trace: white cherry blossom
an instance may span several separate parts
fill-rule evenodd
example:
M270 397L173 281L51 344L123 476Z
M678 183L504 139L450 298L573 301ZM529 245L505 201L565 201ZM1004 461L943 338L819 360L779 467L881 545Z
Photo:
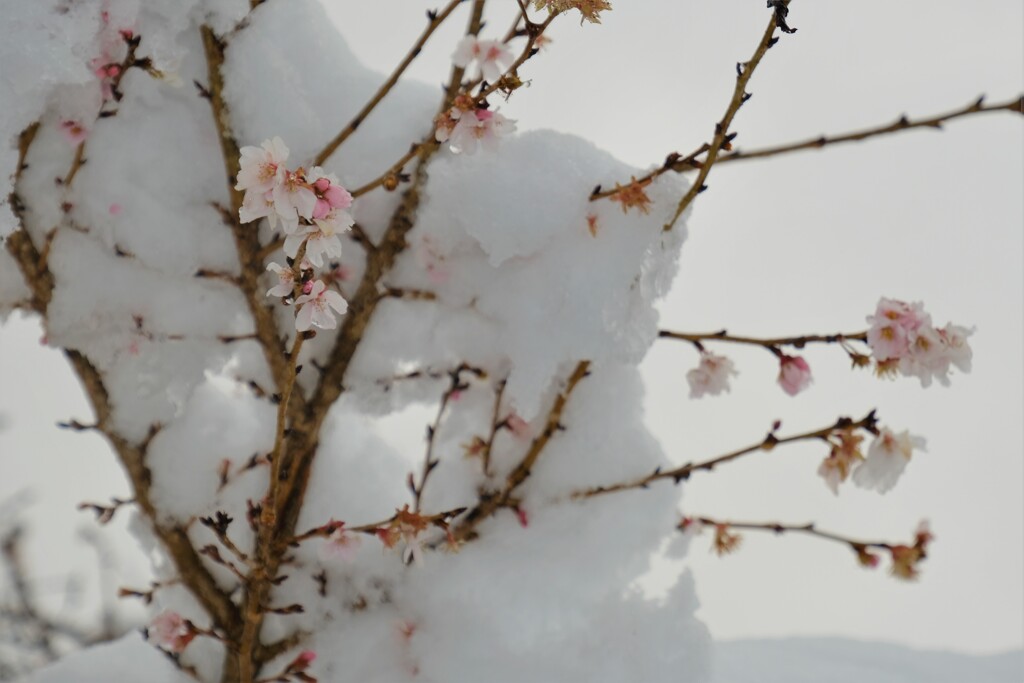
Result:
M699 365L687 373L686 377L690 387L690 398L699 398L707 394L714 396L730 391L729 377L738 374L733 363L729 358L708 352L702 352Z
M284 164L289 156L289 150L279 136L272 139L264 141L260 147L248 146L241 148L240 168L235 189L262 193L273 190L283 179L285 172Z
M338 292L327 288L323 281L317 280L312 283L311 292L302 295L296 299L296 305L301 307L296 317L296 330L305 331L314 326L324 329L335 329L337 323L331 309L342 315L347 311L347 302Z
M925 450L925 438L910 435L906 430L898 434L887 428L882 428L879 434L869 447L866 459L853 471L852 478L857 486L885 493L893 488L909 462L914 449Z

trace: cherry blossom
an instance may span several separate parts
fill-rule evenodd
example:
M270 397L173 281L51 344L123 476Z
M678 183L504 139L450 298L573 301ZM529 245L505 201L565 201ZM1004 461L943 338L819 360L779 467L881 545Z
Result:
M89 131L82 122L74 120L66 120L61 122L60 127L62 133L67 141L73 145L78 145L85 141L88 135Z
M302 307L296 316L296 330L305 331L314 326L324 329L336 329L336 319L331 309L342 315L347 311L348 304L341 295L332 289L328 289L323 281L317 280L312 283L310 291L297 298L295 304Z
M690 387L690 398L699 398L707 394L714 396L730 391L729 382L729 376L738 374L732 361L726 357L703 351L701 357L699 365L687 373L686 377Z
M337 527L320 547L319 554L320 559L326 562L335 561L349 562L354 558L361 544L361 538L345 530L343 523L338 523Z
M508 428L516 438L523 440L527 440L531 438L533 434L530 424L515 412L513 412L506 418L505 423Z
M171 653L179 653L184 650L197 634L194 628L176 611L166 610L153 618L147 629L149 641Z
M289 267L284 267L277 263L273 262L267 265L267 270L274 273L278 279L278 283L267 291L267 296L284 297L291 296L294 290L295 276L293 269Z
M284 232L290 234L298 230L298 218L312 219L317 200L316 195L305 180L303 172L301 168L295 171L285 171L281 180L272 190L273 202L278 215L282 220Z
M964 372L969 372L971 368L972 351L967 340L974 330L950 323L943 328L937 329L932 326L931 318L919 302L909 303L892 299L882 298L878 303L875 314L866 318L871 325L867 333L867 340L877 364L877 371L880 376L893 376L898 373L919 378L922 386L928 387L934 378L945 386L949 385L949 373L951 364Z
M248 223L263 218L267 218L272 229L277 228L278 216L274 204L272 191L261 192L255 191L247 191L244 196L242 204L239 210L239 218L242 223Z
M311 185L316 198L312 216L314 220L324 219L336 209L347 209L352 206L353 199L350 193L339 184L337 177L332 174L325 174L320 167L313 167L307 174L306 179Z
M284 165L289 155L289 150L279 136L263 142L260 147L248 146L241 148L240 167L237 179L236 190L252 191L258 193L264 193L274 190L283 180L286 171Z
M884 494L893 488L910 460L914 449L925 450L925 438L910 435L906 430L898 434L887 428L882 428L879 434L870 446L866 458L853 473L852 477L855 484L862 488L872 489Z
M466 112L462 112L447 138L451 150L456 153L472 154L476 151L479 143L489 149L495 149L499 137L515 131L515 122L501 115L497 110L477 109ZM440 134L440 127L435 135Z
M838 485L847 479L853 467L863 461L864 457L860 450L860 444L865 438L847 429L838 434L838 443L833 443L830 455L823 460L818 470L818 474L824 479L826 484L834 494L838 495Z
M476 62L484 79L489 82L493 83L497 81L508 67L514 62L514 57L510 49L501 42L493 40L482 40L470 35L461 40L452 56L453 63L460 68L467 68L472 62Z
M780 358L780 373L778 379L779 384L787 394L793 397L808 387L812 380L810 368L804 358L799 356L790 356L783 354Z

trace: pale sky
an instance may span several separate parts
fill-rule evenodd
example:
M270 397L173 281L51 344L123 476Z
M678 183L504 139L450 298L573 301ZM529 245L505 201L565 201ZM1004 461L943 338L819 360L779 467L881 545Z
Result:
M742 372L729 396L690 401L684 376L697 357L688 345L659 341L645 363L649 424L671 458L681 462L713 455L760 440L773 419L783 419L782 434L825 426L841 414L859 416L877 406L884 424L927 437L929 452L916 455L899 486L885 497L846 486L835 499L815 474L823 448L810 444L782 449L691 479L682 501L686 512L751 521L807 522L867 539L907 540L920 519L929 518L937 538L920 582L908 584L857 567L849 550L813 539L748 535L739 553L721 560L707 552L707 539L697 539L683 565L662 562L648 584L657 586L684 565L692 568L702 606L699 613L716 638L833 635L971 652L989 652L1024 646L1024 369L1021 352L1024 335L1024 150L1021 119L1005 112L952 123L941 133L917 130L888 139L715 169L694 208L676 287L662 306L664 327L691 332L727 328L754 336L861 330L880 295L924 302L936 321L976 325L974 373L954 376L952 388L921 389L916 380L880 381L849 370L846 356L831 346L807 350L816 384L794 399L773 384L777 365L765 351L724 348ZM993 102L1007 100L1024 90L1024 5L1003 0L804 2L793 2L790 22L800 30L769 52L748 89L755 95L737 118L738 147L756 147L958 108L985 92ZM601 26L556 21L552 45L522 72L532 82L501 108L522 129L551 128L580 134L639 167L658 162L670 151L689 152L709 137L731 93L735 63L749 58L769 16L762 1L618 0ZM0 413L8 422L0 434L0 501L17 489L33 491L34 556L48 561L43 577L59 577L70 563L91 578L93 563L73 538L85 518L73 504L127 493L113 458L96 437L57 431L53 422L89 413L59 354L38 346L39 327L14 319L0 330ZM435 2L324 0L355 53L372 68L389 72L425 23L423 12ZM459 17L437 34L409 74L436 84L446 77L451 50L465 22ZM514 2L494 2L493 34L506 29ZM143 576L144 559L122 549L129 576ZM423 436L418 422L405 435L414 444Z

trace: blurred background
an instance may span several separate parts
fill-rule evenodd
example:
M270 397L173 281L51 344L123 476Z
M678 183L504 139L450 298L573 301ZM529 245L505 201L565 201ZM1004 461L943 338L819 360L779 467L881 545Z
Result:
M868 142L716 167L693 210L675 289L660 307L667 329L767 336L860 331L880 296L923 301L936 322L976 326L973 373L953 376L953 387L923 390L915 379L877 380L867 371L851 371L845 354L830 345L805 350L816 382L794 399L776 386L777 362L765 350L713 346L733 359L741 373L728 396L690 400L684 374L699 361L689 344L657 342L645 362L648 423L672 460L685 463L758 442L777 418L784 434L813 429L878 408L883 424L927 437L928 452L916 454L896 489L884 496L847 486L835 498L815 472L825 450L817 443L781 448L691 479L684 487L684 512L745 521L815 522L822 528L866 539L909 540L918 521L928 518L937 538L920 580L910 584L857 566L853 554L841 546L809 538L748 533L739 552L721 559L709 553L710 537L696 538L685 561L660 560L642 584L655 593L679 571L692 570L702 605L699 614L717 639L830 635L981 654L1024 646L1024 152L1021 116L999 112L952 122L943 132L916 130ZM793 2L789 22L798 29L768 53L747 89L754 95L735 121L736 147L750 149L957 109L986 93L992 102L1012 99L1024 89L1024 4L1002 0L861 1L838 3ZM601 25L578 25L571 14L553 25L551 44L520 73L530 83L501 108L521 129L550 128L579 134L642 169L658 163L671 151L688 153L710 138L732 92L736 62L749 59L769 17L762 0L619 0ZM94 526L77 502L128 495L127 483L101 439L56 429L56 421L90 417L86 403L61 354L41 346L38 322L14 315L0 329L0 502L0 524L24 520L26 560L47 607L88 618L119 585L145 585L147 561L126 536L123 514L88 541L80 530ZM369 67L388 73L404 55L435 3L322 0L353 50ZM439 84L447 75L451 52L466 23L459 17L437 33L408 76ZM516 3L491 1L484 37L497 37L511 23ZM399 441L419 449L424 423L413 410ZM118 571L101 572L96 546Z

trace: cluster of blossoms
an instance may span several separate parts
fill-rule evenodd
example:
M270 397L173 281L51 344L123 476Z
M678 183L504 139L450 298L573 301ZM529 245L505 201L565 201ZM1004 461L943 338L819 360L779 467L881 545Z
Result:
M838 495L838 486L852 475L853 482L859 487L885 493L893 488L909 462L915 449L925 450L925 438L911 435L905 430L898 434L887 428L882 428L870 445L866 456L861 452L860 445L864 438L850 429L841 430L830 438L831 452L821 463L817 472L833 492Z
M505 117L496 110L492 110L486 107L479 107L474 99L465 95L459 95L454 101L453 106L438 116L436 120L435 139L441 143L448 142L451 152L473 154L479 145L492 150L496 148L498 138L515 131L515 122Z
M565 12L571 9L577 9L581 14L581 23L586 20L592 23L601 23L599 15L601 11L612 9L611 4L608 0L534 0L534 5L536 9L542 9L547 7L550 12L555 13Z
M236 188L245 192L239 216L243 224L266 217L272 229L280 227L285 235L284 252L292 262L303 252L303 257L291 268L272 263L267 268L278 277L278 283L268 291L268 296L281 296L287 300L296 295L294 303L301 308L296 317L296 328L302 332L314 326L329 330L337 327L332 309L342 315L347 309L347 304L341 295L313 276L313 268L324 267L324 257L337 258L342 254L341 234L355 223L348 210L352 204L352 196L339 182L336 176L327 173L320 167L288 169L285 164L290 152L279 137L262 142L261 147L245 147L241 149L240 167Z
M925 388L935 379L945 386L949 385L949 373L951 365L966 373L971 370L972 351L967 340L974 330L950 323L942 328L936 328L932 325L931 316L924 312L922 304L918 302L910 304L898 300L883 298L879 301L875 314L866 318L871 326L867 333L867 341L872 351L880 375L891 375L898 372L904 375L917 377Z
M873 315L866 317L871 326L866 333L845 337L840 335L827 339L842 345L857 367L869 365L873 357L879 376L892 376L898 373L919 378L923 387L929 386L934 378L948 387L951 366L968 373L971 369L972 351L967 339L975 330L950 323L941 328L936 328L920 303L908 303L893 299L881 298ZM706 394L716 395L729 390L729 377L736 374L734 364L728 358L707 352L699 343L701 354L700 365L687 373L691 398L698 398ZM810 366L802 356L789 356L770 343L745 340L749 343L760 343L774 353L780 362L778 383L787 394L794 396L808 387L812 380ZM855 340L866 342L871 351L871 356L859 353L848 344Z

